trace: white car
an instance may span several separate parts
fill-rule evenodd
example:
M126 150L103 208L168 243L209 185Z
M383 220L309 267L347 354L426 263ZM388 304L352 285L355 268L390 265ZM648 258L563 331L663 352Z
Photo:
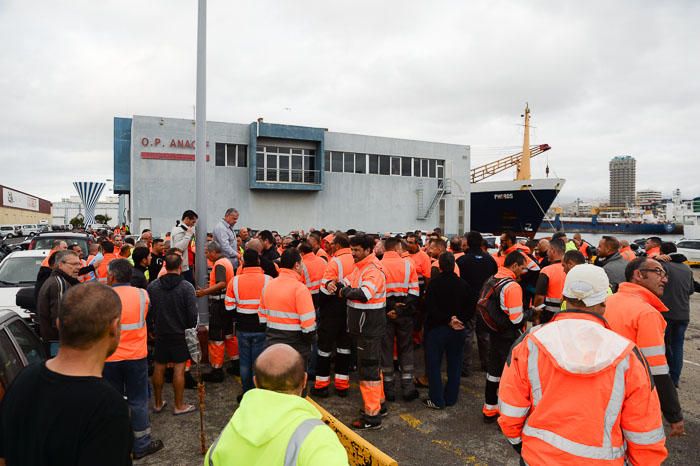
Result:
M32 224L23 224L25 225L21 225L19 231L21 235L25 237L29 236L33 236L43 231L43 227L42 225Z
M8 255L0 264L0 309L11 309L24 319L30 319L29 311L16 305L16 297L19 290L26 287L33 287L42 262L48 253L48 250L30 250L26 251L15 251Z
M16 226L14 225L3 225L1 226L0 227L0 238L4 239L7 238L13 238L20 235L18 233L16 230Z
M676 242L677 252L682 254L686 256L688 260L686 261L690 265L700 265L700 239L684 239Z

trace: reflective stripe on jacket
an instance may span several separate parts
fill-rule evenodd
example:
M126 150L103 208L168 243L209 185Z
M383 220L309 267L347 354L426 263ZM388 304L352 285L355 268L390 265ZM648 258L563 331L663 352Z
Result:
M111 261L120 258L116 254L112 253L103 254L105 255L102 261L99 265L96 271L97 278L100 283L106 284L107 282L108 266Z
M327 264L325 260L313 253L310 253L302 255L302 278L304 283L312 294L318 294L321 287L321 283Z
M136 360L145 358L147 355L147 332L146 319L150 302L148 294L145 290L127 285L118 285L113 287L113 289L119 297L122 305L121 318L121 335L117 349L105 362L110 362L126 360Z
M299 281L299 274L292 270L281 268L279 276L271 281L264 287L260 301L259 318L261 323L266 323L268 329L296 332L310 333L316 330L315 309L311 294L304 284Z
M327 295L330 295L326 287L329 282L336 281L341 282L355 269L355 265L350 248L344 248L337 251L329 261L325 268L323 276L321 280L321 292Z
M566 276L561 261L547 266L542 269L541 274L547 275L548 282L547 293L544 301L545 309L551 312L557 312L561 311L562 295Z
M263 288L273 279L269 276L264 274L261 267L244 267L239 275L235 276L227 285L225 301L225 308L230 311L235 309L237 313L243 314L257 315L260 307L260 300Z
M499 390L499 425L510 443L516 445L522 443L522 459L528 464L586 465L607 464L624 465L626 460L635 465L660 465L667 455L658 396L643 358L630 341L605 328L604 319L585 313L563 312L556 315L550 323L536 327L512 348L501 378Z
M417 297L420 295L419 290L418 278L415 266L410 260L402 258L397 252L391 251L386 251L381 261L382 266L386 279L386 297L405 297L410 294Z
M381 264L373 253L364 259L356 264L356 267L351 274L344 279L344 283L352 288L360 288L367 298L367 302L357 300L347 299L347 305L348 307L360 310L371 309L383 309L386 305L386 278L381 268Z
M513 281L504 285L499 294L499 301L501 309L509 316L511 323L516 325L522 323L523 319L523 298L522 289L519 283ZM515 275L510 269L503 267L499 267L497 274L495 275L495 279L508 278L516 279Z

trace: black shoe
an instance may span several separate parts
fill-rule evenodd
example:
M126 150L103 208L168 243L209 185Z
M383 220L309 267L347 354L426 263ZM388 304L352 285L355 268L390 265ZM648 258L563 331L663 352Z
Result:
M413 401L419 397L419 392L415 389L411 392L403 394L403 400L407 402Z
M351 427L356 430L362 431L367 430L381 430L382 426L381 422L376 424L368 422L361 418L356 420L351 423Z
M185 388L188 389L193 389L197 388L197 382L193 377L189 371L185 371Z
M206 382L215 383L219 383L223 382L224 378L224 373L222 368L214 368L211 372L202 375L202 380Z
M164 448L164 443L160 440L152 440L148 446L144 451L140 452L133 452L133 458L138 460L143 458L156 452Z
M225 371L231 375L237 376L240 376L240 364L239 360L231 360L229 365Z
M379 416L382 417L386 417L388 414L388 410L385 403L382 403L380 409ZM360 415L365 416L365 413L363 409L361 408L359 411Z
M328 387L318 388L312 387L310 390L311 395L316 397L323 398L327 398L329 395L329 391Z
M348 394L349 389L337 389L336 387L335 392L335 393L338 397L345 398L349 395Z
M427 406L429 408L437 410L441 410L445 408L439 406L434 403L431 399L428 398L423 400L423 404Z
M483 419L484 423L489 424L496 422L499 416L498 414L494 416L488 416L484 414L483 415Z

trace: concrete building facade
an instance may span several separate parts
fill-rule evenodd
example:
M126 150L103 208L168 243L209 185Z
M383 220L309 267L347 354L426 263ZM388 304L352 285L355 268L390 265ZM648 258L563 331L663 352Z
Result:
M79 197L77 196L71 196L67 198L63 198L58 202L54 202L52 208L52 219L54 225L68 225L70 221L78 215L85 215L85 209ZM107 223L111 226L116 226L119 218L119 196L106 196L97 202L95 209L95 215L107 215L112 219Z
M50 223L51 217L51 203L47 200L4 186L0 186L0 225L42 224L46 224Z
M272 124L259 121L248 124L207 122L207 228L210 232L228 207L236 207L240 213L239 227L266 228L285 232L312 228L343 229L354 228L372 233L420 229L427 230L440 226L447 233L455 234L469 229L469 192L470 146L332 132L322 128ZM127 220L134 232L149 228L158 234L170 231L184 210L195 208L194 148L195 126L192 120L139 116L115 119L114 162L114 193L127 196Z
M636 200L636 160L630 156L616 156L609 162L610 182L610 206L622 208L627 207L634 207Z

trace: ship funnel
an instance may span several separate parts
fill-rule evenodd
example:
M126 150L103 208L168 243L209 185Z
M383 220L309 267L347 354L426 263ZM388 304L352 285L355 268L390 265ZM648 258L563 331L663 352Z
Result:
M106 185L104 182L74 182L73 184L85 208L84 221L85 226L87 226L95 223L95 209L100 196Z

